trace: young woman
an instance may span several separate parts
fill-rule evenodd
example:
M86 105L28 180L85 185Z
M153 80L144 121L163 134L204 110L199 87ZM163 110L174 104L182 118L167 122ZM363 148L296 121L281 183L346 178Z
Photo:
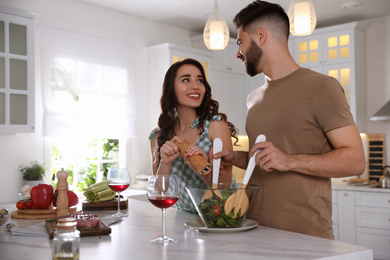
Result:
M212 99L211 90L210 86L207 81L203 67L198 61L191 59L186 59L172 65L166 73L163 85L162 96L160 101L161 109L161 113L158 120L158 127L152 131L149 137L152 152L153 174L173 174L177 176L180 182L181 192L181 196L176 205L179 209L195 212L197 212L185 188L186 185L191 186L197 186L203 183L211 183L212 173L205 176L198 174L189 162L188 157L196 154L200 154L207 160L212 159L210 151L215 138L221 138L223 145L223 149L233 150L231 137L235 137L237 132L235 126L231 123L227 121L226 115L218 112L219 103ZM227 183L232 181L232 166L224 166L220 171L219 182ZM183 156L175 142L181 143L181 137L191 144Z

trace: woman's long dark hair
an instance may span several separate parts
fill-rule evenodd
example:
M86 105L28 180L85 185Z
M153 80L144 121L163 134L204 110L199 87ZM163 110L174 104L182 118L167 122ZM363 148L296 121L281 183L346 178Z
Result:
M167 71L164 79L161 100L160 98L161 113L158 120L158 126L160 130L157 141L158 147L156 151L158 160L161 160L159 150L166 141L172 139L175 134L174 129L175 123L177 119L175 114L178 103L175 92L174 83L178 69L184 65L192 65L197 67L200 71L204 80L205 92L204 98L201 105L196 109L196 113L199 118L199 123L197 127L201 134L204 130L204 124L205 120L210 120L215 115L221 116L222 120L227 122L230 130L231 136L237 140L236 133L237 135L237 129L231 122L227 121L227 115L218 112L219 107L219 103L212 98L211 88L208 82L207 83L205 72L202 65L197 61L193 59L185 59L185 60L174 63Z

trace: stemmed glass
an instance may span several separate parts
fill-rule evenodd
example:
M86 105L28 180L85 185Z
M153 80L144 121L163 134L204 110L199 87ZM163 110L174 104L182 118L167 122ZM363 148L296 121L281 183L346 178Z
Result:
M176 176L172 175L157 175L149 177L147 189L147 195L150 202L155 206L162 209L162 234L159 238L149 241L154 244L167 244L172 242L176 242L177 240L167 237L165 231L165 210L175 204L179 198L180 194L180 188Z
M107 179L107 183L110 188L118 194L118 211L110 216L117 216L122 218L124 217L128 217L128 214L122 213L120 211L120 193L125 190L130 186L131 181L131 177L128 169L126 168L110 168L108 172Z

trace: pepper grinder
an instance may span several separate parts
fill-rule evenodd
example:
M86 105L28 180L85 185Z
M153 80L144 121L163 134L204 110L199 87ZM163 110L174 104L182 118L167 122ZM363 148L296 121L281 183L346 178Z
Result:
M57 187L58 192L57 205L57 209L56 216L58 217L67 215L69 211L68 204L68 199L67 195L68 185L67 180L68 176L68 172L63 170L63 167L61 170L57 172L57 180L58 178Z
M191 156L190 155L189 160L193 166L197 169L198 173L205 176L209 174L211 171L211 166L209 162L203 158L200 154L196 154L196 155ZM179 149L182 154L185 154L185 152L190 145L184 138L180 138L182 139L182 143L175 142Z

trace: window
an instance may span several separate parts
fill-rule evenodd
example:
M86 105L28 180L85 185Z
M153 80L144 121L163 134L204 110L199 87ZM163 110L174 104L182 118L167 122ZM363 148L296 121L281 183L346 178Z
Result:
M43 134L49 141L52 156L51 169L54 173L64 167L73 177L68 181L82 186L83 178L88 177L88 183L92 180L101 181L104 177L104 169L108 166L125 166L126 147L124 139L136 136L135 72L135 62L134 46L124 43L61 30L48 27L39 26L42 80L43 90L42 90L44 110L43 121ZM117 147L108 154L105 154L104 145L112 144L117 142Z
M87 186L93 183L105 180L107 176L108 168L113 167L118 167L125 164L120 152L120 148L123 147L123 143L118 139L99 139L77 138L72 139L68 138L50 138L51 149L51 171L53 178L53 184L57 183L55 176L56 173L63 168L65 170L69 173L68 180L71 189L80 191Z

